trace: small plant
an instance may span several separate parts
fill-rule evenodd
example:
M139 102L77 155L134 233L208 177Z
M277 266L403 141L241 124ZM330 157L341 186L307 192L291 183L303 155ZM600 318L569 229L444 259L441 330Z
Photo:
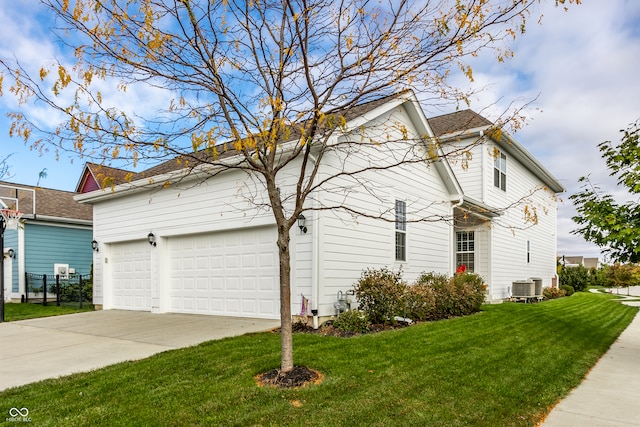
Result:
M565 291L565 295L568 296L570 296L574 294L575 292L574 288L572 286L568 285L564 285L560 286L560 289Z
M333 326L338 329L345 332L364 333L369 332L370 323L366 315L360 310L349 310L340 314L338 318L333 321Z
M355 294L359 303L359 309L365 313L371 323L380 324L393 323L393 317L404 314L404 296L407 286L402 277L401 270L394 272L385 267L378 269L368 269L363 272L359 280L354 286Z
M566 295L566 291L562 289L554 287L545 287L543 290L543 295L544 299L548 299L546 300L553 299L563 297Z

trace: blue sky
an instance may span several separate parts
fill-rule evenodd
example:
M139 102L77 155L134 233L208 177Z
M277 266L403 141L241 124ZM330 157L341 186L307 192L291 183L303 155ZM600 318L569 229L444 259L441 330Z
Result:
M619 140L619 131L640 118L640 86L637 66L640 55L640 2L633 0L584 0L582 5L565 12L548 1L540 10L543 15L540 26L532 18L526 34L514 44L515 58L505 63L497 63L493 58L481 57L474 65L475 88L484 88L483 92L472 100L471 108L488 115L501 113L514 101L521 105L534 100L527 109L528 124L514 136L554 174L567 189L559 205L558 218L558 250L560 255L599 256L599 249L570 234L574 212L568 197L579 189L578 178L589 173L593 181L612 193L617 191L614 180L609 176L596 145L604 140ZM0 1L0 55L15 55L37 67L55 57L57 48L51 39L40 8L35 0ZM47 177L41 180L41 186L73 191L79 179L84 160L63 155L57 160L53 152L37 153L24 146L22 140L8 138L8 121L0 116L0 129L6 129L0 141L0 156L9 155L10 175L6 180L26 184L37 184L39 172L46 168ZM15 109L7 97L0 97L0 113ZM35 105L37 114L45 118L51 114L43 105ZM428 105L423 105L428 116L449 112L430 109ZM135 101L149 98L150 94L129 94Z

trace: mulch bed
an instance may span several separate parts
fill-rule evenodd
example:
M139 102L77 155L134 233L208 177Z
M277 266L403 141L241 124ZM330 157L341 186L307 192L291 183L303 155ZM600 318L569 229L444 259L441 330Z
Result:
M293 333L304 333L317 334L325 336L348 337L362 335L362 333L351 331L344 331L334 327L331 320L330 320L323 323L318 329L314 329L310 323L300 322L293 323ZM371 324L367 333L374 333L407 327L409 325L402 323L398 323L394 324ZM272 331L279 333L281 329L277 328Z
M280 388L292 388L303 387L310 384L317 384L321 382L323 378L322 374L310 368L301 366L295 366L291 371L282 373L278 368L256 376L256 380L260 386L266 386Z

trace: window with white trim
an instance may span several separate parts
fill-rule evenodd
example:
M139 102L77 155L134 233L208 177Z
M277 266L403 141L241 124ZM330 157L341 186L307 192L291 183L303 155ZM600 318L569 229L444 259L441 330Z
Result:
M458 231L456 234L456 269L463 265L465 266L467 272L474 272L475 266L475 238L474 231Z
M406 201L396 200L395 203L395 257L396 261L406 261Z
M506 155L500 151L496 151L496 157L494 163L494 186L501 189L501 190L506 191Z

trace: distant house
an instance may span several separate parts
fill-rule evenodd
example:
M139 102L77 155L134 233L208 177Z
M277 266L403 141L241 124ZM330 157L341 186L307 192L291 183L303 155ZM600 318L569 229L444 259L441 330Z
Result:
M92 235L92 207L78 203L73 198L76 193L0 181L0 206L23 211L21 224L17 230L6 230L4 245L5 279L5 299L20 300L25 291L25 273L53 275L63 272L90 275L93 260L91 247Z
M581 256L563 256L558 258L558 262L566 267L572 267L583 266L589 269L593 268L598 269L601 265L598 258L589 258Z
M493 124L471 111L427 120L415 96L408 91L359 106L328 145L350 138L360 138L360 133L350 134L350 129L396 140L404 138L398 129L402 127L412 140L424 137L424 146L417 146L426 153L429 143L437 137L444 152L467 146L474 159L465 167L443 157L433 163L417 162L386 171L383 166L392 159L373 144L348 154L338 149L324 156L318 176L336 171L367 170L360 178L367 188L351 183L348 192L320 190L309 199L303 227L290 230L292 313L300 313L303 296L320 317L334 315L337 295L350 289L364 269L381 267L400 268L409 282L425 271L452 275L460 264L486 278L489 299L508 298L512 281L539 276L548 287L556 276L556 194L565 189L526 149L506 133L485 137ZM94 253L94 303L105 308L271 318L279 318L279 271L276 227L270 211L247 201L265 194L246 183L259 187L259 179L249 180L244 172L232 169L212 175L209 164L191 174L184 174L184 164L173 159L138 174L88 163L79 182L77 200L94 206L94 235L100 249ZM312 208L335 205L395 213L395 222L355 216L346 211ZM291 180L280 185L294 185L299 160L287 164L282 174ZM418 212L420 216L449 220L411 222ZM374 161L380 170L366 169ZM482 138L482 146L472 142Z

